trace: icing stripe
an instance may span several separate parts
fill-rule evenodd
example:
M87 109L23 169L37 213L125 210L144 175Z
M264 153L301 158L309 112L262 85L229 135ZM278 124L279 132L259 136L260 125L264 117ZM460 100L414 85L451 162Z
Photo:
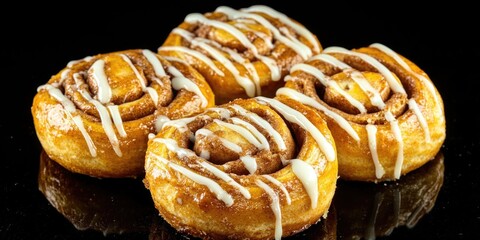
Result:
M217 177L219 178L238 189L241 193L246 199L250 199L251 195L249 191L244 187L237 182L226 173L206 162L200 162L199 164L206 169L212 173Z
M269 7L261 5L256 5L248 8L243 9L244 11L251 12L259 11L262 12L279 19L284 23L291 27L299 34L308 40L313 47L316 52L320 52L320 46L316 39L314 35L304 27L299 24L294 22L289 17L284 14L277 11Z
M158 49L160 51L176 51L186 53L193 56L194 57L208 65L216 74L223 77L225 76L223 72L218 68L212 60L203 54L199 52L185 47L179 46L163 46Z
M411 100L410 98L408 104L410 109L414 112L418 119L423 129L426 141L428 144L431 140L430 133L428 124L418 105L414 99L412 98Z
M321 82L324 86L328 87L332 87L336 91L342 95L347 101L360 111L360 113L366 113L367 111L364 105L346 92L340 87L336 81L332 81L326 76L317 68L311 65L300 63L301 64L297 64L291 68L291 72L298 71L302 71L312 75L313 76Z
M377 69L379 73L380 73L384 76L388 83L391 89L395 92L406 94L405 90L401 84L396 79L392 72L377 60L369 55L357 52L351 51L341 47L329 47L323 50L324 53L335 53L335 52L354 56L358 57L369 64L373 67Z
M279 187L285 195L288 206L289 205L291 204L291 198L289 193L285 187L280 181L273 177L269 175L261 175L265 178L272 183Z
M317 207L318 201L318 194L319 196L318 187L318 177L316 172L312 166L306 162L302 160L298 159L293 159L289 161L292 165L292 171L301 182L309 197L311 201L311 208L314 209Z
M277 240L281 239L282 235L283 232L281 219L282 219L280 206L279 199L278 195L273 191L274 190L262 181L258 179L257 178L256 183L256 184L266 192L269 196L271 201L271 205L270 205L275 217L275 239Z
M255 98L259 100L269 104L279 112L289 121L297 124L309 133L310 133L317 143L325 155L328 161L332 161L335 160L336 156L335 150L333 146L327 140L323 134L316 128L314 124L307 119L303 114L290 107L275 99L271 98L261 97L260 96Z
M385 114L385 118L389 121L391 125L391 129L398 144L398 148L397 159L395 164L394 173L394 178L399 179L401 175L402 165L403 167L404 155L403 156L404 145L403 140L400 128L399 127L398 122L395 118L391 112L387 111Z
M368 137L369 146L375 167L376 176L377 178L381 178L384 174L385 172L383 167L379 161L377 149L376 136L377 130L376 126L370 124L366 124L366 129Z
M98 100L102 103L109 103L112 96L112 92L106 75L104 71L105 61L103 60L98 60L94 62L89 71L93 72L92 73L92 76L95 81L97 85L97 94Z
M233 205L234 201L231 195L227 192L217 183L213 180L196 173L184 167L169 161L166 159L154 154L152 154L155 158L159 160L163 163L169 166L176 171L182 174L193 181L199 184L206 186L211 192L215 194L217 198L225 203L227 207Z

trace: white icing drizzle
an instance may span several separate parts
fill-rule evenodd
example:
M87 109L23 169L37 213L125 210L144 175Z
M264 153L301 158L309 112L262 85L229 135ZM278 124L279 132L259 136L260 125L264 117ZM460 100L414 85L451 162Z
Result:
M222 144L222 145L235 152L236 153L240 153L242 152L242 148L238 145L224 138L220 137L216 135L211 131L207 129L203 128L204 129L199 129L195 132L195 136L197 136L199 134L206 136L210 136L213 135L217 137L220 141Z
M257 95L261 95L260 77L256 69L252 63L247 59L243 58L240 54L233 50L229 48L222 48L223 50L229 54L231 58L237 62L237 63L242 64L249 73L251 77L251 79L255 85L256 93ZM279 76L278 78L274 78L276 79L279 80Z
M312 75L321 82L324 86L331 87L336 91L342 95L347 101L360 111L360 113L366 113L367 111L364 105L356 99L354 98L346 92L340 87L336 81L333 81L326 76L317 68L311 65L300 63L295 65L291 68L291 72L297 71L299 70L308 73Z
M266 192L269 196L271 201L270 205L275 217L275 239L277 240L281 239L283 231L282 226L282 219L280 205L278 196L273 189L266 184L262 181L258 179L257 178L256 183L256 184Z
M81 88L81 87L84 83L84 82L81 76L83 74L78 73L74 73L73 76L73 78L75 82L78 92L82 95L82 97L89 101L91 101L93 99L91 95L88 92Z
M178 146L178 144L174 139L162 138L154 138L153 141L164 144L167 148L170 151L176 153L176 154L179 158L188 157L196 157L196 154L192 150Z
M145 50L142 50L142 54L145 56L148 61L152 66L157 77L161 77L166 76L163 66L160 61L155 54L151 51L147 49L143 49ZM160 81L157 81L161 84L159 85L163 85L164 84Z
M316 172L312 166L304 161L299 159L293 159L289 161L292 166L292 170L296 177L301 181L303 186L311 200L311 208L314 209L317 207L319 194L318 189L318 177Z
M261 91L258 73L252 64L248 60L244 58L239 54L231 49L222 46L216 42L204 38L198 37L194 38L192 33L180 28L176 28L173 32L181 36L190 42L194 46L200 47L210 54L213 58L225 66L231 73L239 84L244 88L248 96L252 97L256 94L260 95ZM230 60L224 56L224 54L210 45L214 46L221 49L230 55L231 58L237 62L243 65L252 76L252 79L246 78L248 77L241 76L238 70Z
M169 166L176 171L182 174L193 181L199 184L206 186L211 192L215 194L217 198L225 203L228 208L234 203L233 197L221 187L218 183L211 179L203 176L192 171L182 166L175 163L171 162L166 159L154 154L151 155L154 156L159 160L165 164Z
M375 167L376 178L381 178L385 173L385 171L383 167L379 161L377 149L376 139L377 127L371 124L366 124L366 129L368 137L369 147L373 160Z
M171 79L172 87L176 90L182 89L186 89L186 90L194 93L201 99L202 103L201 107L206 107L208 103L208 101L202 92L197 84L191 80L187 78L177 69L171 66L168 67L168 72L174 76L172 80Z
M155 120L155 126L156 132L159 132L163 127L166 122L170 121L170 120L167 116L162 115L158 116Z
M90 102L95 105L96 108L100 116L102 125L109 140L116 154L120 157L122 156L122 153L120 149L119 142L116 135L112 125L112 121L110 117L109 113L106 107L103 106L99 101L95 100L91 100Z
M157 91L153 88L151 87L147 87L146 90L151 97L152 101L153 101L155 106L159 105L158 104L158 95Z
M71 113L75 113L76 109L75 105L57 88L49 84L45 84L37 88L37 91L40 91L42 89L46 89L50 96L54 97L56 100L60 102L66 111L67 115L71 117L83 136L88 147L90 152L91 156L95 157L97 156L96 147L93 141L88 133L85 128L80 116L72 116Z
M431 140L430 133L428 124L424 116L419 108L418 104L416 102L412 97L408 102L409 108L414 112L418 119L423 129L426 141L428 144Z
M263 17L261 15L244 12L233 9L229 7L221 6L216 9L216 12L221 12L227 15L229 19L244 18L248 18L253 19L268 29L273 33L275 39L283 43L294 50L298 54L305 60L312 56L312 52L310 48L296 39L292 36L287 35L287 37L283 36L281 31ZM278 18L283 22L284 18Z
M266 130L273 138L275 142L280 150L284 150L286 149L286 145L282 137L279 132L274 129L270 123L262 118L256 114L252 112L248 111L239 105L235 104L234 103L231 107L242 115L246 117Z
M189 130L187 124L195 120L195 117L189 117L187 118L182 118L174 120L167 121L163 123L162 128L166 127L167 126L172 126L178 129L179 131L184 132L188 130ZM165 121L166 119L162 120L158 120L161 121Z
M64 69L66 70L62 71L59 83L57 84L62 84L64 82L68 75L71 71L70 69ZM57 87L59 86L55 86L53 87ZM52 85L54 84L53 82Z
M324 49L323 53L333 53L337 52L340 53L354 56L358 57L369 64L373 67L377 69L379 73L383 75L387 81L391 89L395 92L406 94L405 90L401 84L397 81L395 77L390 70L377 60L369 55L357 52L351 51L341 47L329 47L325 49Z
M231 25L220 21L212 20L207 18L203 15L198 13L192 13L186 16L185 21L190 23L199 22L203 24L210 25L228 32L232 35L254 54L255 57L267 65L270 70L272 79L274 81L278 81L281 76L279 67L276 62L276 61L268 57L259 54L257 49L255 45L249 41L246 35L238 29Z
M352 78L369 97L371 104L381 109L385 108L385 104L381 97L379 92L375 89L373 87L365 78L360 72L350 67L350 66L343 62L328 54L321 53L323 54L318 54L312 57L309 61L318 60L322 61L329 64L339 68L351 76Z
M115 125L115 126L121 137L126 137L127 135L127 134L124 129L123 122L120 114L119 109L117 105L111 105L107 107L110 113L110 115Z
M210 160L210 152L208 150L202 149L200 153L200 157L208 160L209 158Z
M78 63L84 61L89 61L94 57L90 56L87 56L81 59L76 60L72 60L67 63L67 68L69 68Z
M256 87L254 83L248 78L240 75L239 71L238 70L230 60L223 55L223 53L203 42L195 39L191 41L193 46L195 45L199 46L206 51L216 60L222 64L223 64L226 69L230 71L236 80L238 84L242 86L249 97L251 97L255 96Z
M199 162L200 165L212 173L217 177L221 179L227 183L228 184L238 189L243 196L247 199L251 199L251 195L249 191L244 187L237 182L226 173L206 162L202 161L203 162Z
M315 108L321 111L329 117L336 121L339 126L343 129L353 138L359 142L360 138L349 122L344 118L340 115L330 110L326 107L319 103L314 99L306 95L295 90L290 88L282 87L277 90L276 95L284 95L289 97L304 104Z
M217 119L214 119L214 122L219 125L226 128L230 129L239 134L249 142L259 149L264 149L264 147L260 141L248 130L242 126L238 126L234 124L223 122Z
M314 49L314 51L319 52L320 50L320 46L315 37L309 30L297 23L293 21L287 16L286 15L275 10L267 6L261 5L256 5L248 8L242 9L243 11L250 12L257 12L257 11L265 13L278 19L292 28L299 34L303 37L307 39L312 45Z
M146 82L147 82L145 78L139 73L137 68L136 68L128 57L124 54L120 54L120 55L124 61L128 64L134 73L141 86L142 90L145 91L146 87Z
M289 193L285 187L283 183L280 182L280 181L273 177L269 175L262 175L263 177L281 189L281 190L285 195L286 200L288 205L292 204L291 203L291 198Z
M226 119L230 118L231 114L230 110L229 110L225 108L215 107L211 107L206 110L208 111L213 111L219 114L222 119Z
M98 88L97 94L98 100L102 103L109 103L112 96L112 92L106 75L104 70L105 62L105 61L100 59L94 62L90 69L92 72L92 76L96 83Z
M194 34L184 29L177 27L172 30L172 33L174 33L181 36L181 38L182 36L185 40L190 41L196 36Z
M343 70L352 68L349 65L339 60L331 55L323 53L321 53L314 56L309 59L310 62L314 60L319 60L334 66L339 68Z
M395 164L394 173L394 178L399 179L401 175L401 172L404 159L403 151L404 149L404 145L402 136L401 131L399 127L398 122L390 111L386 111L385 116L386 120L391 123L391 129L397 142L398 142L398 148L397 159Z
M195 50L190 49L186 47L180 46L162 46L157 50L162 51L174 51L186 53L193 56L206 64L218 75L222 77L226 76L225 75L215 64L212 60L203 54Z
M257 168L257 163L255 158L249 155L244 155L246 156L241 156L240 159L244 165L247 170L248 170L250 174L254 174L256 172Z
M427 87L434 98L437 104L438 100L433 83L424 76L414 71L411 68L398 54L391 49L384 45L379 43L374 43L369 46L373 47L385 53L391 57L399 64L405 69L414 75L422 81Z
M196 23L196 22L207 25L213 26L213 27L221 29L229 33L235 37L244 46L252 51L254 55L259 55L258 50L253 43L250 42L244 33L243 33L238 29L231 25L227 23L215 20L209 19L202 14L198 13L190 13L192 14L188 14L185 18L184 21L188 23Z
M237 19L237 23L236 21L234 24L237 28L252 32L258 37L262 39L267 46L268 49L273 49L274 45L273 44L270 40L270 37L266 34L265 33L252 28L249 25L245 24L247 19ZM253 21L248 22L248 24L255 24L255 21L251 20Z
M329 143L323 134L316 128L314 124L307 119L303 114L292 108L275 99L263 97L260 96L255 98L262 101L267 103L274 108L279 112L289 121L297 124L309 133L310 133L317 143L325 155L328 161L333 161L336 157L336 153L333 145Z
M347 70L346 72L350 74L351 78L355 81L362 90L362 91L366 93L372 105L378 107L379 109L383 109L385 107L385 103L382 99L379 92L375 89L373 87L368 81L359 71L355 70L351 69L353 70Z
M259 148L262 149L270 150L270 146L265 136L260 132L251 124L243 120L236 117L229 119L235 124L241 125L250 131L250 133L254 135L257 140L260 141L260 145Z

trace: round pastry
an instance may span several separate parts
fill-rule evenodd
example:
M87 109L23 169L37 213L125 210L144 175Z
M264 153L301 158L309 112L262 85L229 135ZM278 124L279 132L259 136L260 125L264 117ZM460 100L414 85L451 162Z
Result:
M444 156L440 151L435 158L396 182L391 182L383 184L371 184L363 182L339 181L333 204L337 212L338 220L337 229L340 239L373 239L388 236L396 229L403 227L410 228L414 228L421 219L431 212L442 187L444 180Z
M151 193L155 205L162 217L177 230L190 235L207 239L277 239L298 233L321 220L322 216L326 216L334 194L337 178L337 164L335 143L325 122L316 111L296 101L282 97L270 98L257 96L249 99L237 99L225 104L210 108L204 112L193 117L166 122L156 136L151 135L146 153L145 168L145 184Z
M43 148L52 159L71 171L101 178L106 177L115 178L144 176L144 157L147 146L148 134L155 132L155 121L187 117L214 105L214 96L207 82L198 72L188 65L175 59L168 61L152 51L139 49L100 54L71 62L45 84L39 87L31 108L36 133Z
M277 95L289 97L317 109L325 118L336 142L339 165L339 175L342 179L375 182L400 179L400 177L432 160L440 149L446 137L446 127L443 102L439 93L427 74L411 61L382 44L376 43L366 47L350 50L339 47L328 47L320 54L314 56L304 63L297 64L291 68L291 74L285 77L286 85L277 91Z
M204 13L192 13L186 16L183 23L171 31L167 38L158 49L158 53L165 56L174 56L183 59L194 67L204 76L211 86L215 94L217 104L225 103L236 98L245 98L257 96L274 97L276 89L284 85L283 78L294 64L302 62L321 51L322 47L316 36L298 22L283 14L269 7L260 5L255 5L250 7L236 10L226 6L220 6L212 12Z
M328 211L328 216L315 224L300 232L284 239L293 240L332 240L337 239L337 211L332 203ZM150 233L148 237L149 240L171 240L184 239L197 240L201 238L195 238L190 235L185 234L178 231L174 228L160 216L158 216L153 219L153 222Z
M72 224L79 231L92 230L99 232L101 236L114 235L118 235L127 236L142 233L148 233L153 219L156 216L155 209L151 204L151 198L143 189L140 179L102 179L92 178L85 175L74 173L64 168L47 156L46 152L41 150L38 179L38 187L50 204Z

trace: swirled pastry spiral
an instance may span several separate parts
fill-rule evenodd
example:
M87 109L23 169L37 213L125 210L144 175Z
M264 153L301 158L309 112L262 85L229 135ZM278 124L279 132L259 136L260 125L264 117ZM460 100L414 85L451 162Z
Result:
M150 191L156 207L164 219L180 232L206 239L277 239L302 231L326 216L335 191L337 176L337 165L335 144L326 123L316 111L296 101L284 97L270 98L257 96L249 99L237 99L225 104L207 109L204 113L191 117L166 122L158 133L149 140L145 163L145 185Z
M71 62L45 84L39 87L31 108L36 132L42 146L49 157L71 171L101 178L106 177L116 178L144 176L144 159L149 133L155 132L155 119L175 119L189 116L214 105L214 96L205 79L194 69L181 61L168 61L149 50L136 49L102 54Z
M290 97L319 110L326 119L336 143L339 163L339 175L342 179L364 181L377 181L395 180L433 159L442 146L446 136L446 125L442 98L428 75L411 61L382 44L375 43L370 46L351 50L339 47L328 47L320 54L314 56L304 63L292 66L290 75L285 78L286 82L285 87L278 90L277 95Z
M199 13L192 13L186 16L183 23L173 29L166 39L158 49L158 53L165 56L172 56L181 58L193 66L204 76L211 86L215 94L217 104L225 103L236 98L245 98L259 96L274 97L276 89L284 85L283 78L294 64L302 62L321 51L322 47L316 36L298 22L285 15L269 7L261 5L255 5L250 7L236 10L226 6L220 6L214 11L203 14Z

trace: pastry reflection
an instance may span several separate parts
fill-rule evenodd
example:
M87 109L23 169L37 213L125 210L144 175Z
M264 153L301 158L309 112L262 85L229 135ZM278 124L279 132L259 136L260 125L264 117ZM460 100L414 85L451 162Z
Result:
M99 179L73 173L67 170L49 158L43 150L40 156L39 174L38 179L39 189L50 203L59 212L73 224L76 229L81 230L93 230L101 232L105 235L114 234L141 233L148 233L155 212L152 201L140 180L128 179Z
M337 228L337 232L341 239L374 239L377 237L389 236L395 229L401 226L412 228L418 223L421 218L430 212L434 205L437 197L443 184L444 176L444 156L440 151L435 158L424 166L412 172L395 182L377 184L354 182L339 181L338 187L334 200L334 204L337 210L338 217Z
M311 226L307 229L292 236L282 239L289 240L332 240L338 239L337 238L336 230L337 226L337 214L335 209L333 205L332 205L329 210L328 214L326 218L322 218L319 222ZM174 240L179 239L200 240L200 238L196 238L188 235L183 234L179 232L172 227L164 220L159 216L154 218L149 238L149 240Z

